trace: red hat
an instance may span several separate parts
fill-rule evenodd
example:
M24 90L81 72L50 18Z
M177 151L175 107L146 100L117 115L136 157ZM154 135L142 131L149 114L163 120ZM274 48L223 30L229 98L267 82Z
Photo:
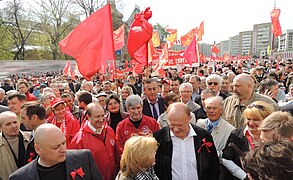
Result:
M66 103L60 98L57 97L53 99L50 103L51 108L53 108L62 103Z
M171 83L167 80L162 80L161 82L162 84L167 83L169 86L170 84Z

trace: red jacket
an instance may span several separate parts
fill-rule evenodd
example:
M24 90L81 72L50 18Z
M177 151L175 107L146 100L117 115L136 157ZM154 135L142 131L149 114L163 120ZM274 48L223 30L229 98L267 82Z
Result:
M160 129L158 124L155 119L145 115L142 115L142 121L139 126L138 129L132 124L129 118L129 117L118 123L116 130L116 144L119 157L122 155L123 150L125 142L132 136L135 135L146 135L151 134L155 132Z
M38 101L38 99L32 94L28 91L25 95L26 95L26 101Z
M70 111L66 110L65 117L65 126L66 128L63 127L63 122L59 127L56 123L56 119L55 116L50 117L47 119L46 120L47 122L51 122L51 124L53 124L60 128L64 134L66 131L65 137L66 135L66 143L68 148L72 139L76 134L79 131L80 127L79 123L74 117Z
M92 131L89 127L88 125L89 121L86 121L82 129L77 133L73 139L72 139L70 148L75 149L89 149L91 152L98 168L103 176L105 180L114 180L116 175L117 165L117 160L115 150L115 136L114 132L111 127L108 126L107 123L104 123L104 127L101 134L97 134Z

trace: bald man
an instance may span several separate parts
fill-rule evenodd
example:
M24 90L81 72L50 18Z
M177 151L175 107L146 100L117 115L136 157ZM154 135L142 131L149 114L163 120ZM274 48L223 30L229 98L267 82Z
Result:
M25 150L26 147L29 139L19 131L19 125L16 114L10 111L6 111L1 113L0 114L0 179L4 179L2 180L8 179L8 176L13 172L19 168L23 166L23 162Z
M32 162L21 168L9 176L9 179L14 180L28 179L43 180L56 179L69 180L74 179L73 175L74 176L85 179L103 179L99 171L96 166L92 156L89 150L66 150L66 139L64 134L57 126L50 124L42 124L36 129L35 134L35 149L39 157L32 161Z
M247 74L243 73L236 76L233 80L233 87L234 95L230 96L223 101L223 105L222 118L229 122L231 124L235 127L243 127L244 123L244 119L241 116L247 105L251 104L252 102L259 101L263 101L268 103L272 105L274 109L274 111L277 111L279 107L278 106L276 102L269 97L254 92L254 82L252 78Z
M220 169L220 165L213 139L211 135L205 130L190 123L191 116L190 115L190 108L183 103L177 102L170 105L167 110L168 124L169 125L154 133L154 136L159 144L156 156L155 172L160 180L181 179L197 179L201 180L205 179L214 180L218 180Z

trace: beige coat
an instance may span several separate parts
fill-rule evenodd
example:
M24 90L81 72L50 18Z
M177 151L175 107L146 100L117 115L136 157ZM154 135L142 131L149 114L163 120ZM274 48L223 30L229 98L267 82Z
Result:
M0 179L7 180L10 174L17 170L18 168L14 160L14 158L9 146L6 140L3 138L2 133L1 131L0 134ZM25 148L26 148L29 140L26 131L25 133L19 132L23 134Z
M213 138L218 155L221 159L222 153L222 151L226 145L226 144L231 132L236 128L222 118L221 119L216 127L213 128L211 134ZM202 128L207 129L207 124L208 120L207 118L205 119L199 119L196 124L198 126Z

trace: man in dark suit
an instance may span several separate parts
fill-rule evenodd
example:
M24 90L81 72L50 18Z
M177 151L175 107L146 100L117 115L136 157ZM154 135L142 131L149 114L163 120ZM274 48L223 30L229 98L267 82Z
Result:
M25 102L21 108L20 117L23 124L27 130L31 130L32 131L30 136L29 143L28 143L24 158L24 165L27 164L32 161L37 157L37 154L34 147L34 133L39 126L47 122L45 120L46 115L46 111L45 109L40 103L32 101L33 102Z
M220 171L220 164L212 136L205 130L194 125L190 124L190 109L183 103L178 102L170 105L167 110L168 120L169 125L154 133L154 136L159 144L156 156L155 172L160 180L183 179L216 180L218 179Z
M189 80L189 83L191 83L193 87L192 97L192 101L194 102L196 97L199 97L201 93L202 89L199 87L200 83L200 77L196 75L192 75Z
M61 130L57 126L50 124L44 124L39 126L36 130L35 135L35 149L39 156L39 157L30 163L11 174L9 178L11 180L34 179L34 180L53 179L71 180L72 179L93 179L91 180L98 179L96 180L103 179L99 171L96 166L92 156L89 150L66 150L66 140L65 136Z
M143 101L143 114L153 118L157 120L160 115L165 112L166 108L165 106L164 99L158 97L158 87L157 82L153 79L147 79L144 84L145 99Z

